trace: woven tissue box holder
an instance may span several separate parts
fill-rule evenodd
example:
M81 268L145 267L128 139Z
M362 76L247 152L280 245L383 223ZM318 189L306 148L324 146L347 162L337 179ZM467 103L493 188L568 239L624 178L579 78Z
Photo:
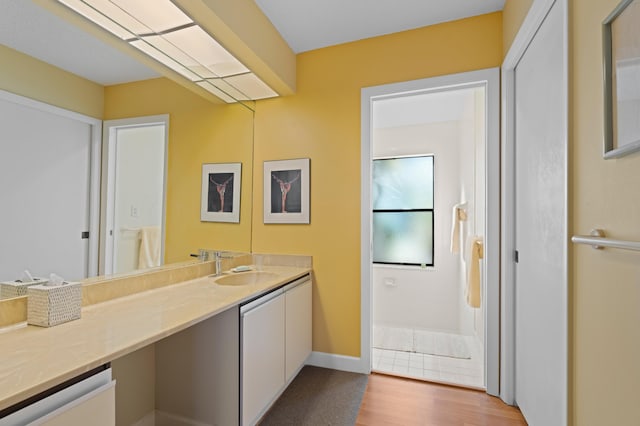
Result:
M66 322L80 318L81 314L81 304L82 300L81 285L78 281L55 286L37 285L28 288L27 317L28 324L46 327L54 326Z
M45 284L49 281L47 279L39 278L34 277L33 281L22 281L20 280L4 282L0 282L0 295L3 299L24 296L26 296L28 287L35 285L41 284Z

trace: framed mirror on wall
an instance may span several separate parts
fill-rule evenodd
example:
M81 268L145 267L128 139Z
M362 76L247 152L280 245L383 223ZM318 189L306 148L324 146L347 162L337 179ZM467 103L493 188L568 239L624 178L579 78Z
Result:
M19 50L2 47L0 59L23 71L1 76L0 106L3 149L0 194L8 207L1 215L2 239L0 243L0 281L14 281L22 278L26 269L34 277L46 278L53 272L67 280L76 281L99 275L142 274L147 268L196 261L189 256L200 248L223 248L236 251L251 251L254 102L243 100L234 103L216 102L168 78L159 78L158 74L132 80L123 67L114 66L111 76L116 83L105 86L86 77L80 77ZM158 186L152 200L141 200L139 196L121 198L120 220L114 219L112 227L101 226L103 196L107 191L101 187L101 172L108 166L103 163L103 121L132 119L166 114L172 122L158 155L151 155L148 149L130 153L122 163L129 171L115 174L128 191L145 179L165 180L163 187ZM200 221L200 183L202 163L242 163L241 176L244 185L238 211L240 223L213 223ZM77 40L99 52L104 42L33 2L9 2L0 7L0 23L20 24L20 31L11 32L11 37L0 36L0 45L8 46L8 39L33 38L43 21L52 25L63 40ZM126 244L126 250L116 250L124 258L116 258L116 267L109 271L104 269L107 236ZM160 250L146 250L156 256L144 256L141 263L142 229L160 226L159 238L147 239L146 247L162 245ZM50 33L51 57L61 49L77 58L84 56L69 42L64 45ZM136 62L124 53L114 50L115 64ZM143 159L158 166L157 173L150 173L142 164ZM147 223L147 213L153 209L154 223ZM48 82L47 87L33 83L34 79Z
M604 95L605 111L604 159L611 159L618 158L634 152L640 151L640 107L640 28L637 24L640 20L640 0L623 0L603 22Z

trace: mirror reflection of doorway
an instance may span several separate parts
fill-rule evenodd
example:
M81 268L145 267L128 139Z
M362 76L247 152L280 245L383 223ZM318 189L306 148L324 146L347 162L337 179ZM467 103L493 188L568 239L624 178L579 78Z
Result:
M106 166L107 175L106 182L105 207L106 219L104 225L105 240L103 255L104 273L110 274L124 273L158 266L163 263L164 243L164 228L166 165L166 148L168 117L161 116L105 122Z
M100 154L100 120L8 92L0 91L0 195L2 202L0 217L0 281L12 281L22 278L26 269L35 277L47 278L51 272L72 282L96 275L98 268L98 218Z

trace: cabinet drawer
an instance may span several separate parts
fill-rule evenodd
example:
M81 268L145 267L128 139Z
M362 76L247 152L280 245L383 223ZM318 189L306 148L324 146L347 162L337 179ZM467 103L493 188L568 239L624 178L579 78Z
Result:
M111 426L115 425L115 381L114 381L62 407L32 424L34 425L53 426L81 426L85 425L102 426Z
M93 372L87 373L60 385L59 390L55 388L45 392L40 396L33 397L33 401L26 401L19 410L0 418L0 426L28 425L32 426L39 425L56 426L60 425L69 426L83 426L88 424L102 426L115 426L115 381L112 382L111 369L102 367Z

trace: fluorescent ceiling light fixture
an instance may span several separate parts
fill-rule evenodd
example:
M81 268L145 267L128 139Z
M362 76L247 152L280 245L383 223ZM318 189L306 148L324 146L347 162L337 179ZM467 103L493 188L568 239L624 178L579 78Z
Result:
M188 16L169 0L155 0L151 3L147 0L58 0L58 1L174 71L228 103L240 100L255 100L279 96L279 95L247 68Z
M225 92L219 89L215 86L207 81L201 81L196 83L199 86L206 90L225 101L229 103L235 102L238 100Z
M234 75L222 79L231 86L238 88L250 99L262 99L271 97L272 89L268 86L253 73L247 73Z

